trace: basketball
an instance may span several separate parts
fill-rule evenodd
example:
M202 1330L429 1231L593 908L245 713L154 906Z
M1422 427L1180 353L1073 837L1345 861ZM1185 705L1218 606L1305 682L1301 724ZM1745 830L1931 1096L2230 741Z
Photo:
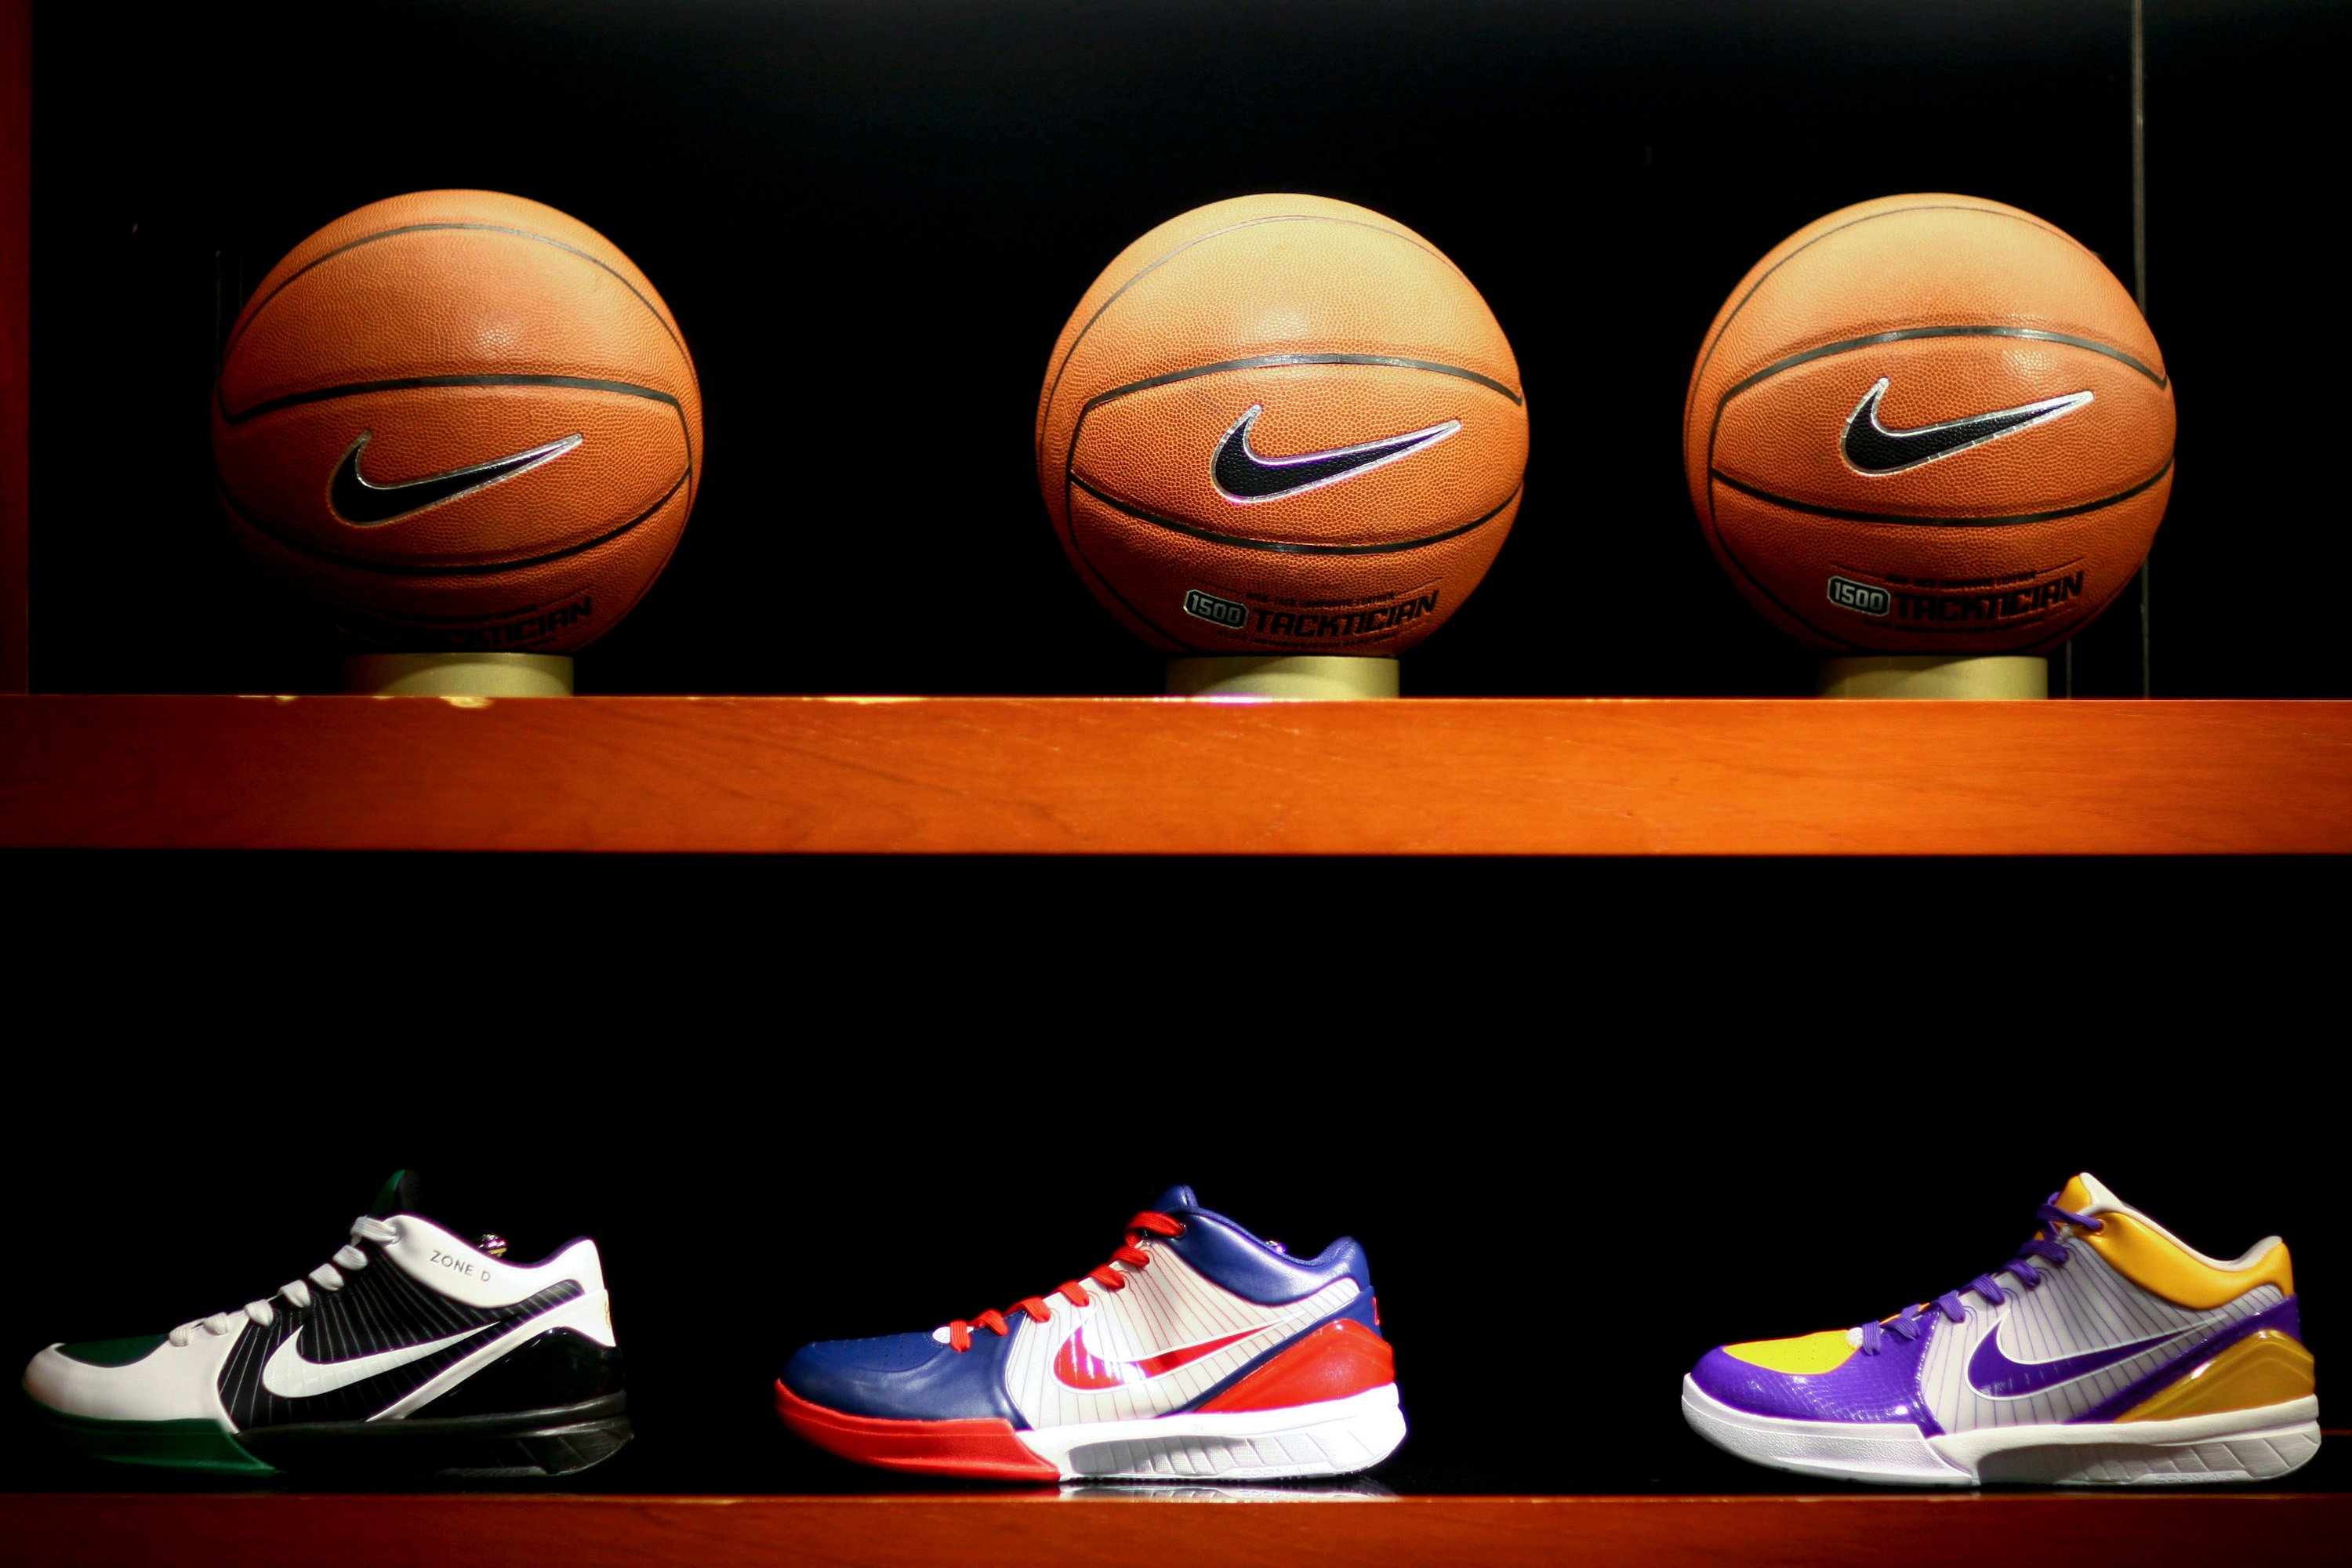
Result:
M2041 654L2076 634L2130 583L2147 552L2170 495L2175 424L2173 395L2158 347L2129 293L2094 253L2033 215L1990 201L1944 194L1892 196L1836 211L1788 237L1740 280L1708 331L1690 383L1684 420L1684 456L1692 500L1716 557L1756 606L1784 631L1822 650L1930 654Z
M380 651L569 652L607 630L635 605L670 558L693 505L701 458L701 416L695 369L674 319L653 286L608 239L557 210L520 197L478 191L435 191L365 205L310 236L261 280L228 335L212 406L212 437L219 495L241 545L267 577L323 606L348 638Z
M1458 609L1493 562L1518 510L1528 445L1526 403L1510 346L1478 291L1440 251L1411 229L1360 206L1309 196L1267 194L1201 206L1150 231L1118 256L1080 300L1050 358L1035 422L1038 479L1062 547L1094 595L1129 628L1165 653L1387 656L1425 638Z

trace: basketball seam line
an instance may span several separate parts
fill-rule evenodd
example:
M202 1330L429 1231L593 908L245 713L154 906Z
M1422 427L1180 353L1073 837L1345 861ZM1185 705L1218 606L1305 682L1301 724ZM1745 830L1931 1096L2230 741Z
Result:
M328 608L370 616L387 624L394 623L426 629L478 626L486 618L478 615L456 616L428 616L408 611L389 611L330 595L322 595ZM663 573L658 568L624 608L607 620L607 626L615 624L631 611ZM557 601L551 599L519 605L499 614L497 619L513 619L547 607ZM683 530L670 546L672 556L683 536ZM666 556L663 564L666 569L669 556Z
M1524 406L1524 397L1496 380L1465 367L1401 356L1334 352L1268 354L1220 362L1162 374L1102 392L1083 405L1072 439L1073 453L1086 417L1103 404L1141 391L1203 376L1247 369L1328 364L1405 369L1436 374L1466 380L1498 393L1517 406Z
M384 379L347 384L282 395L233 413L225 403L225 388L216 384L216 404L226 424L235 426L283 408L376 392L463 386L548 386L608 392L668 404L683 415L682 403L675 395L638 384L585 377L516 373L472 373Z
M1455 272L1466 285L1469 280L1451 260L1415 237L1360 220L1322 214L1300 213L1267 215L1220 227L1189 240L1150 261L1118 286L1090 317L1052 366L1052 376L1038 415L1036 458L1042 468L1044 441L1051 408L1066 369L1087 333L1125 293L1152 272L1190 249L1222 236L1269 223L1321 221L1361 227L1407 241Z
M1738 314L1773 276L1800 255L1837 234L1874 220L1920 212L1962 211L2020 221L2091 253L2071 236L2029 216L1961 204L1927 204L1866 215L1813 237L1767 268L1707 337L1686 398L1682 437L1686 453L1689 424L1700 382L1719 343ZM1705 491L1706 535L1727 562L1772 604L1800 626L1843 648L1858 649L1863 646L1823 627L1780 598L1741 560L1721 531L1711 483ZM1711 477L1715 472L1713 458L1722 411L1719 402L1708 437L1707 467Z
M1871 512L1816 505L1782 497L1710 468L1710 478L1752 498L1792 511L1840 520L1931 527L2000 527L2054 521L2104 509L2137 496L2162 480L2174 466L2169 453L2164 464L2148 478L2114 494L2077 505L2040 512L2005 516L1971 516L1940 517L1920 514Z
M1935 204L1898 208L1857 218L1809 240L1769 267L1705 340L1701 360L1694 372L1690 392L1686 396L1683 431L1685 443L1698 384L1717 345L1739 313L1771 277L1800 255L1837 234L1872 221L1917 212L1963 211L2024 222L2089 253L2079 242L2063 231L2029 216L1999 211L1989 207L1951 204Z
M468 374L400 378L352 384L282 396L232 415L219 400L221 387L215 383L216 400L223 421L233 427L263 415L298 405L376 392L459 386L549 386L613 393L667 404L679 419L689 481L697 473L696 440L681 400L671 395L637 384L580 377L514 374Z
M307 556L361 570L395 576L421 577L487 576L551 563L587 552L625 535L663 510L687 484L692 471L690 466L649 509L605 533L575 545L532 557L475 564L430 566L376 562L326 550L287 536L260 521L255 511L230 490L224 479L215 473L216 486L225 503L253 529L283 547Z
M1721 411L1734 396L1785 371L1819 359L1892 342L1964 337L1991 337L2050 342L2086 350L2119 362L2150 380L2159 389L2168 389L2168 379L2124 352L2094 340L2042 329L1985 325L1945 325L1891 330L1831 343L1798 353L1764 367L1727 390L1717 403L1715 433L1719 435Z
M1076 529L1068 494L1073 486L1086 489L1106 503L1145 521L1214 542L1227 542L1267 550L1280 548L1173 522L1136 510L1085 484L1075 474L1075 451L1086 419L1098 404L1125 393L1225 370L1267 364L1335 363L1390 365L1455 375L1486 385L1523 406L1523 398L1491 379L1464 368L1389 356L1334 354L1327 355L1274 355L1188 369L1102 394L1084 405L1074 426L1065 464L1065 492L1063 513L1072 556L1139 621L1189 652L1208 652L1146 615L1087 556ZM1491 513L1454 533L1467 532L1496 515ZM1331 552L1285 551L1291 553L1337 552ZM1512 496L1523 492L1524 479ZM1496 512L1511 504L1507 498ZM1418 546L1409 544L1392 548L1407 549Z
M1523 483L1493 510L1470 522L1437 533L1412 540L1388 543L1352 545L1303 543L1266 541L1217 532L1194 524L1160 516L1106 493L1072 473L1071 483L1100 501L1133 518L1202 541L1275 553L1324 556L1356 556L1405 552L1450 540L1475 531L1510 507L1523 494Z
M1042 471L1044 445L1052 405L1063 378L1081 342L1116 301L1150 273L1190 249L1216 237L1267 223L1322 221L1365 228L1407 241L1449 268L1468 286L1468 279L1450 259L1412 235L1360 220L1322 214L1297 213L1268 215L1225 226L1177 246L1139 269L1104 300L1059 355L1037 416L1035 462ZM1075 447L1086 410L1082 409L1065 458L1065 492L1060 524L1072 555L1138 622L1188 653L1209 652L1146 615L1087 556L1071 515L1069 499Z
M1176 644L1179 651L1204 656L1215 651L1198 645L1166 628L1135 605L1106 574L1085 555L1083 544L1079 543L1074 518L1069 528L1073 552L1090 574L1139 622L1158 635Z
M662 310L657 308L622 274L598 257L551 237L499 225L459 222L440 222L404 226L366 235L339 246L299 268L254 306L221 353L224 364L265 309L297 279L337 256L376 241L409 233L445 231L474 231L500 233L538 242L566 251L608 272L646 306L684 357L690 375L693 368L690 353Z
M1875 575L1875 568L1856 565L1832 558L1828 564L1833 571L1868 575ZM2088 554L2078 554L2049 567L2039 569L2045 572L2060 572L2089 561ZM1982 585L1992 586L1989 581Z

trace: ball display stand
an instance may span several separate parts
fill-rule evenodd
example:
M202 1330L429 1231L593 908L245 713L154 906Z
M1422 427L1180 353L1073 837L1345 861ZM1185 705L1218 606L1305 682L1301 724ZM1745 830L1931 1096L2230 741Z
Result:
M574 689L574 660L571 656L503 652L471 652L448 654L372 654L347 657L343 662L344 689L358 695L506 698L572 696Z
M1175 659L1168 662L1165 690L1169 695L1193 698L1311 700L1394 700L1400 695L1399 661L1392 658L1297 656L1289 657L1208 657Z
M1815 688L1820 698L1982 700L2039 700L2049 697L2048 659L2039 657L2019 656L1967 657L1878 655L1824 659Z

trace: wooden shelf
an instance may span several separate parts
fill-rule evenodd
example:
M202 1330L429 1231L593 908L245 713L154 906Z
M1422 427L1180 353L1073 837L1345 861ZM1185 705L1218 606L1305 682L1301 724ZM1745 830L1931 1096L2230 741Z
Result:
M1633 700L1412 700L1386 703L1230 703L1154 700L600 698L546 700L0 696L0 846L888 853L1821 855L2323 853L2352 852L2352 702L1968 703Z
M1604 1568L1616 1564L1906 1564L1907 1568L1979 1568L2008 1562L2206 1565L2248 1560L2273 1568L2341 1563L2352 1498L2259 1494L1734 1497L1384 1498L1326 1503L1273 1500L1218 1506L1247 1489L1212 1489L1178 1502L1164 1489L1134 1500L1033 1494L820 1497L18 1495L0 1499L11 1562L32 1565L152 1563L314 1568L325 1558L346 1565L562 1563L566 1568L614 1565L865 1564L884 1568L1129 1567L1138 1560L1230 1568L1412 1565L1415 1568Z

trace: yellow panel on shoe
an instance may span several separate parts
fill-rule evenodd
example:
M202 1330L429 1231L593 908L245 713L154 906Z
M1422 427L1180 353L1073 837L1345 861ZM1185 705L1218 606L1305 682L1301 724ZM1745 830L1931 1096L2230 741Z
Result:
M2200 1310L2222 1306L2262 1284L2274 1284L2284 1295L2294 1294L2289 1254L2284 1243L2274 1246L2249 1268L2234 1270L2217 1268L2186 1253L2169 1238L2129 1215L2110 1212L2100 1215L2104 1227L2084 1238L2115 1269L2138 1287L2178 1305Z
M2074 1213L2088 1213L2096 1200L2084 1174L2078 1173L2069 1179L2053 1201L2056 1207ZM2043 1231L2036 1231L2037 1236L2045 1235Z
M1794 1375L1821 1375L1837 1369L1854 1352L1844 1330L1830 1330L1802 1336L1724 1346L1724 1353L1738 1360L1778 1373Z
M2233 1345L2177 1382L2116 1418L2120 1422L2148 1421L2260 1408L2309 1397L2315 1392L2315 1359L2294 1338L2265 1329Z
M2034 1211L2038 1234L2008 1262L1958 1290L1856 1330L1850 1355L1835 1333L1719 1347L1701 1358L1683 1382L1683 1413L1695 1433L1736 1457L1801 1475L1900 1485L2164 1485L2275 1480L2310 1461L2322 1444L2310 1358L2299 1343L2299 1310L2283 1247L2273 1235L2232 1259L2207 1257L2084 1173Z

